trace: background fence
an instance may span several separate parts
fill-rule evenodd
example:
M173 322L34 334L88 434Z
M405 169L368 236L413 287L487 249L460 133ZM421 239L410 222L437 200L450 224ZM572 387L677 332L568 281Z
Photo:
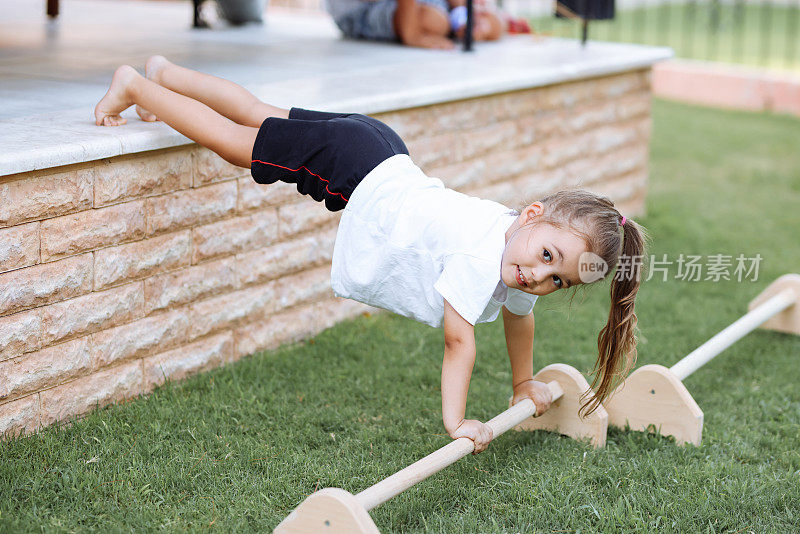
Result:
M673 47L677 57L736 63L800 72L800 0L695 0L687 1L651 0L616 0L616 17L612 20L591 21L588 34L590 40L627 42ZM501 3L505 9L517 15L528 17L537 33L561 37L581 38L581 21L554 18L554 0L505 0Z

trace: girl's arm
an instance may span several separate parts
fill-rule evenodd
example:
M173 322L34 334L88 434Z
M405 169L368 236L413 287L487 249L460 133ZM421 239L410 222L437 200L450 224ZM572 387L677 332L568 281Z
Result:
M512 385L515 386L533 379L533 345L535 322L533 313L524 316L520 316L512 313L503 306L502 311L506 341L512 372Z
M552 400L552 396L550 391L544 383L533 380L533 345L535 322L532 312L524 317L514 314L503 307L502 309L506 342L510 360L512 372L513 399L512 403L516 403L524 398L531 398L537 407L537 415L544 413L549 407Z
M478 421L464 419L468 389L476 353L474 327L459 315L445 299L444 304L444 322L445 346L442 370L442 408L444 425L449 435L455 439L459 437L468 437L475 442L475 454L485 449L492 438L491 428Z

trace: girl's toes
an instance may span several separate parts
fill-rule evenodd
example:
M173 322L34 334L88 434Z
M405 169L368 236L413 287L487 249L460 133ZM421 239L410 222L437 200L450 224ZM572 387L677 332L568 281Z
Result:
M108 115L103 118L102 124L105 126L117 126L125 124L127 121L127 119L123 118L119 115Z

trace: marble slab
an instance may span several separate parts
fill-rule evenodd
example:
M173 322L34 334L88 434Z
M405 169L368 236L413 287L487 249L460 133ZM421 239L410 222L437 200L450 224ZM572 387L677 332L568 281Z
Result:
M576 41L515 36L496 43L478 43L474 52L421 50L388 43L375 43L342 39L332 21L323 16L267 12L265 25L200 31L188 29L189 5L157 2L106 2L95 0L72 0L65 4L57 24L49 23L42 14L40 4L21 0L0 0L0 11L12 15L0 21L0 87L0 175L83 162L112 156L190 144L190 140L161 123L144 123L130 110L124 114L130 120L126 125L113 128L94 126L92 112L116 66L125 62L141 69L147 56L161 52L182 65L236 81L267 102L284 107L295 106L322 109L376 113L553 84L645 68L672 55L669 49L625 44L590 42L584 48Z

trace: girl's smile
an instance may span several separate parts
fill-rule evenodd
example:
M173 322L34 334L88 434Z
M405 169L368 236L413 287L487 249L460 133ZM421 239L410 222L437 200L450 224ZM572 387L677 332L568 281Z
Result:
M526 280L523 274L522 273L521 269L518 265L516 266L517 270L517 279L519 284L525 287L529 286L528 285Z
M545 295L560 289L581 283L579 276L579 261L581 254L588 250L584 239L569 230L558 228L546 223L537 221L537 217L543 212L540 203L535 203L525 208L506 233L506 247L504 251L501 266L501 278L506 285L534 295Z

